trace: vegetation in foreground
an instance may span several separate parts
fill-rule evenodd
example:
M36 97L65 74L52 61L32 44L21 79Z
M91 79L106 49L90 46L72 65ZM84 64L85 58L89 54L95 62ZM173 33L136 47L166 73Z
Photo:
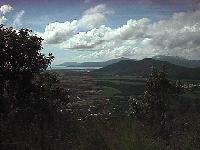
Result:
M185 80L181 82L167 79L165 70L154 70L148 79L141 77L111 75L103 76L94 76L94 74L76 73L68 73L60 71L54 72L45 71L48 66L54 58L52 55L46 56L41 53L42 45L42 39L30 34L30 30L24 29L17 31L1 26L0 29L0 123L0 145L2 150L28 149L47 150L57 150L72 149L89 150L94 149L105 150L110 149L117 150L172 149L200 149L200 139L199 137L200 129L199 125L200 121L199 109L200 103L199 98L200 92L200 88L197 80L189 81Z

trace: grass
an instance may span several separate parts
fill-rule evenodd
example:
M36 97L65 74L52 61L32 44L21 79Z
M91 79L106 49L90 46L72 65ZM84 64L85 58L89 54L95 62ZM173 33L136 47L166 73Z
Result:
M123 120L114 120L114 123L113 121L112 126L116 127L116 128L118 132L118 138L117 136L118 143L115 148L115 149L134 150L142 150L146 149L151 150L159 149L160 147L160 143L156 139L152 139L153 136L152 136L150 132L143 128L138 125L137 122L135 122L132 120L127 119L129 120L121 119Z
M152 136L151 132L138 125L138 123L131 119L127 118L114 118L110 120L105 122L106 121L96 120L90 120L82 126L78 139L80 143L79 149L84 150L94 149L97 150L153 150L160 149L161 145L161 141L157 139L153 139Z
M118 85L125 84L130 85L137 86L140 85L138 86L143 85L144 85L144 82L136 81L132 82L128 81L116 80L98 80L96 81L103 82L108 82L108 84L113 84Z
M109 98L121 93L119 90L111 87L104 86L102 87L103 93L104 95Z
M103 80L125 80L140 81L144 81L147 79L145 78L144 78L136 76L115 76L110 75L106 76L95 76L95 78Z
M133 84L127 84L121 83L121 84L118 82L119 83L107 81L98 81L97 83L98 85L103 87L104 86L110 87L116 89L120 91L122 93L119 95L123 96L127 96L136 95L142 94L142 93L144 89L144 85L140 84L139 85L137 84L131 83Z

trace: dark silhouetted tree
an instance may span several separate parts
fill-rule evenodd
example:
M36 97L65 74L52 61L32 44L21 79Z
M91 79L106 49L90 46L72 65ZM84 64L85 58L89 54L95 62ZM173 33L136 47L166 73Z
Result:
M160 135L167 139L170 133L171 129L170 130L171 126L172 117L170 109L170 103L171 101L176 99L178 94L181 92L180 88L180 83L175 84L170 81L170 80L166 78L166 72L164 66L163 69L159 70L153 68L152 72L150 76L146 82L145 90L143 95L136 98L131 98L130 100L131 112L139 119L147 121L152 124L158 124L160 128L159 133L160 131Z
M17 31L12 28L5 27L2 25L0 25L0 88L1 92L0 93L1 101L6 99L6 102L0 102L4 104L7 103L8 105L3 108L7 108L7 111L10 111L16 108L17 103L21 103L19 101L20 98L22 102L23 93L27 92L28 88L30 88L32 80L35 74L37 74L45 70L54 58L51 52L48 57L41 53L42 47L42 40L43 39L31 34L31 30L27 29L21 29Z
M45 140L49 145L49 140L60 138L70 131L68 124L69 117L67 113L62 113L69 101L69 92L59 86L59 81L57 77L57 74L45 71L55 57L50 52L47 56L41 53L42 47L42 38L32 35L31 30L27 29L23 29L17 30L0 25L0 122L1 126L0 133L1 131L0 141L11 141L9 142L25 141L36 146L35 149L49 149L44 146ZM38 148L37 146L38 143L40 143Z

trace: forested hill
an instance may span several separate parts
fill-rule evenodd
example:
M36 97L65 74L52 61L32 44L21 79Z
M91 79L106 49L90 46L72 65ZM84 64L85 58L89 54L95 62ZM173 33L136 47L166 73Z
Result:
M97 70L93 71L93 73L98 74L102 74L107 75L105 74L120 75L132 75L145 76L143 77L149 76L150 72L151 72L153 67L158 68L162 68L160 67L165 66L168 74L168 77L172 78L181 79L200 79L200 75L199 77L200 72L200 68L188 68L169 63L170 62L156 60L151 58L145 58L145 59L137 61L133 60L123 60L119 62L105 67Z

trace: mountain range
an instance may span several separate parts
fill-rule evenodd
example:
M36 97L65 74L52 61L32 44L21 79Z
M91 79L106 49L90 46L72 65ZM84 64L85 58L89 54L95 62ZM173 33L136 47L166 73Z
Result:
M175 56L171 56L157 55L158 56L154 56L153 59L162 61L166 61L176 65L187 67L192 68L200 67L200 60L191 60L185 59L181 57Z
M167 67L166 68L168 73L168 77L172 78L181 79L200 79L200 60L189 60L179 57L171 56L167 56L157 55L159 56L155 56L152 58L147 58L140 60L135 60L127 58L121 57L123 58L113 59L103 62L85 62L81 63L73 62L65 62L59 65L62 65L60 66L73 67L100 67L102 68L92 71L92 73L96 74L107 75L105 74L114 75L134 75L146 77L151 73L153 67L157 68L161 68L163 66Z
M189 68L181 66L176 65L165 61L156 60L151 58L146 58L142 60L123 60L114 64L109 65L105 67L93 71L94 74L103 75L133 75L145 77L149 76L149 75L151 72L153 67L158 68L162 68L160 67L164 66L166 67L167 75L169 78L182 79L200 79L200 68Z
M85 62L81 63L73 62L65 62L59 65L59 66L74 67L104 67L118 62L124 60L129 60L129 58L120 57L122 58L112 59L107 61L101 62Z
M155 60L166 61L173 64L185 67L191 68L195 68L200 67L200 60L191 60L185 59L181 57L175 56L170 56L158 55L153 57L151 57ZM59 66L74 67L104 67L118 62L124 60L131 60L128 58L120 57L122 58L112 59L107 61L99 62L85 62L81 63L73 62L65 62L59 65Z

